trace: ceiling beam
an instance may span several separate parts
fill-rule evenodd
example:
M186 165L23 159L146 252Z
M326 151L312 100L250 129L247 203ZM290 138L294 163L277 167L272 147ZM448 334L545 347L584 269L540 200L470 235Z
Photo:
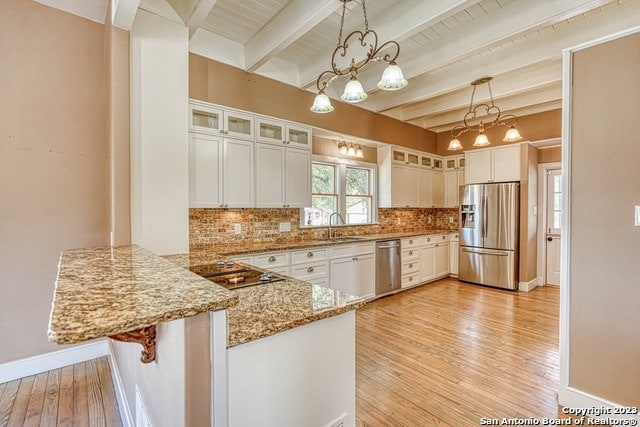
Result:
M341 7L341 2L336 0L293 0L284 8L266 25L245 44L245 69L251 72L255 71L269 60L277 55L288 46Z
M458 12L479 2L481 0L445 0L435 1L413 0L405 0L392 6L389 10L379 14L371 19L368 27L375 30L380 41L394 40L399 41L407 38L453 15ZM300 77L301 87L308 87L314 84L319 74L330 66L330 56L331 52L327 52L327 57L318 58L315 62L301 69ZM358 27L345 29L344 33L348 34L355 30L360 30L364 27L360 24Z
M541 88L545 88L552 84L559 84L562 79L562 60L556 60L517 70L497 76L493 82L492 89L494 99L503 98L533 91ZM398 107L392 110L398 111L399 119L409 121L423 116L440 114L450 111L463 109L467 110L471 100L472 89L470 85L460 90L451 92L445 95L434 97L418 103ZM488 103L490 99L487 85L477 86L473 104Z
M580 14L597 7L612 0L554 0L547 1L531 0L524 0L511 3L474 22L467 24L460 29L439 38L421 48L421 54L407 59L399 58L400 65L407 79L432 71L483 50L490 46L494 46L504 41L510 40L532 30L538 29ZM366 92L375 89L380 73L374 73L372 69L367 71L359 79Z
M640 2L629 2L607 8L601 12L591 14L584 18L577 18L572 22L527 38L517 43L508 45L485 54L476 56L416 77L410 80L408 87L399 92L380 92L370 93L368 99L360 105L364 108L379 112L404 104L416 102L468 86L470 82L485 75L494 76L542 62L561 58L563 49L620 31L633 26L640 25Z
M532 91L520 93L502 98L494 99L496 104L504 114L509 114L516 110L524 107L562 100L562 85L560 81L549 85L543 88L538 88ZM446 112L441 114L425 116L408 121L410 122L419 122L421 126L427 129L449 127L461 123L467 108L465 107L460 109ZM479 116L477 122L483 118Z
M202 24L215 5L218 0L199 0L195 5L188 18L185 23L188 28L189 32L189 40L193 37L196 31Z
M111 21L113 26L129 31L131 29L140 1L141 0L111 0Z

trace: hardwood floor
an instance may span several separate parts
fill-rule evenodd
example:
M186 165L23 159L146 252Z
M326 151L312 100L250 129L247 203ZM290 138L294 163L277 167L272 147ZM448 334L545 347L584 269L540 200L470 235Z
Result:
M108 426L121 426L108 360L104 357L1 384L0 385L0 426Z
M357 311L356 354L357 426L479 426L481 418L568 418L559 411L556 392L559 372L558 345L559 311L559 287L544 286L528 293L507 291L462 283L453 279L445 279L372 302Z

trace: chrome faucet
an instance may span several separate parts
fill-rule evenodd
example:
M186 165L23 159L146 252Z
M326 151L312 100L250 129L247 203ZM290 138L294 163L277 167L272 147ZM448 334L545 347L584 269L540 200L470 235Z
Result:
M346 224L344 220L344 219L339 212L334 212L330 215L329 220L328 239L332 239L336 237L336 232L337 231L332 228L332 220L335 214L342 222L343 226L344 225ZM338 225L337 221L335 225Z

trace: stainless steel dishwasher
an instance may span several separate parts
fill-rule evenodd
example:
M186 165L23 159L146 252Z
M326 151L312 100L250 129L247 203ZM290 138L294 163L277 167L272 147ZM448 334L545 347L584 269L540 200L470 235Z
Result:
M400 240L388 240L386 241L378 241L376 244L376 295L383 295L400 289L401 283L401 261Z

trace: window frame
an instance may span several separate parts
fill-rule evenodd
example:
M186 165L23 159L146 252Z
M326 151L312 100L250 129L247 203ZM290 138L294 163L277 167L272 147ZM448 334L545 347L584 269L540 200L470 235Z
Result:
M347 168L363 169L368 171L369 179L369 195L349 195L359 197L368 197L371 201L371 206L370 221L366 223L345 224L344 226L360 226L373 225L378 223L377 185L377 164L367 162L329 157L325 156L312 155L312 169L314 164L329 165L335 167L334 171L335 189L337 192L337 212L347 221L346 202L346 172ZM309 228L328 227L328 224L306 225L305 208L300 209L300 228ZM311 196L333 196L332 194L324 193L315 193L311 192ZM332 224L342 226L344 224Z

